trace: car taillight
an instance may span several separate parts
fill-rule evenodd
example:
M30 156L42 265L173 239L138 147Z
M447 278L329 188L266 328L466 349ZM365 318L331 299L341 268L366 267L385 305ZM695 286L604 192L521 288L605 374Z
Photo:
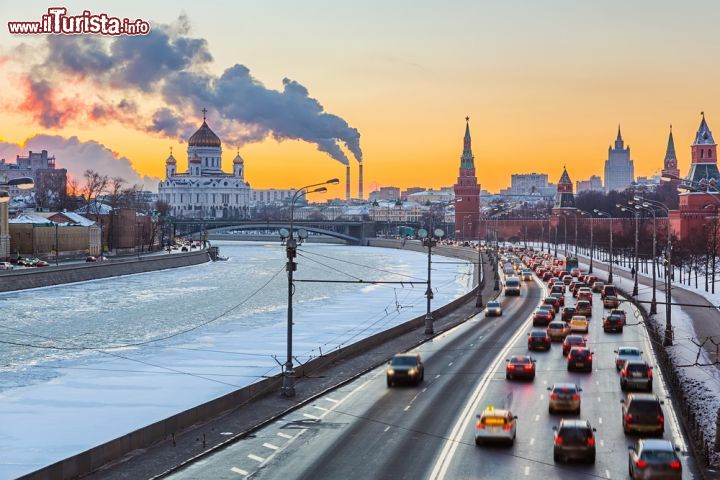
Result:
M628 422L630 422L632 420L632 416L631 414L627 414L625 417L625 421Z
M568 354L567 358L568 360L572 360L572 354Z
M476 424L476 428L479 429L484 429L485 427L485 425L480 421L479 420Z
M664 417L662 416L658 416L657 419L658 422L660 423L664 423Z
M592 361L592 357L593 359L592 355L589 355L587 358L588 361Z
M504 425L503 429L505 430L509 430L508 431L511 429L511 425L509 424L505 424L507 425Z
M525 365L524 368L526 370L531 370L533 369L533 365Z
M558 436L555 439L555 444L560 445L562 445L562 437Z
M550 399L554 399L553 400L558 398L558 395L554 393L553 392L550 396Z
M681 463L678 461L674 461L670 463L670 468L675 469L680 469L681 467Z
M515 365L511 364L508 364L507 366L507 370L513 370L515 369Z
M580 398L578 394L574 394L572 397L573 400L579 400Z
M648 378L652 378L652 373L650 369L649 370L648 368L647 373Z
M594 437L590 437L589 439L588 437L588 446L594 446L595 444L595 442Z
M639 468L644 468L648 466L648 464L647 462L642 460L638 460L636 466Z
M548 343L550 342L550 338L549 337L545 337L544 340L547 344Z

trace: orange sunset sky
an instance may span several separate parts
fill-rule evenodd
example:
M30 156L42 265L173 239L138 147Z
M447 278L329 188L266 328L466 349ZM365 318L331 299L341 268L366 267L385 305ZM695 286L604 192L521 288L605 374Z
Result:
M185 36L204 40L213 59L198 68L214 77L236 64L245 65L254 79L270 90L282 90L285 76L299 83L329 112L360 132L365 167L365 194L378 185L444 187L456 182L465 118L469 114L478 178L483 188L494 192L509 185L511 173L544 172L557 182L565 163L574 182L601 172L619 122L638 176L659 174L671 122L682 174L687 172L690 144L704 110L711 129L720 131L720 98L718 92L720 38L717 34L720 4L710 1L613 1L600 2L512 0L431 2L427 1L184 1L62 2L73 14L88 9L95 13L148 20L153 25L172 25L184 14L190 27ZM91 74L51 79L59 107L71 109L73 104L131 98L139 109L118 122L111 113L100 122L81 112L53 127L38 121L37 105L27 106L26 80L44 67L46 37L9 35L6 25L0 37L0 100L5 108L0 119L0 141L16 145L37 134L76 136L83 142L95 141L129 160L140 176L162 177L168 150L172 145L181 170L186 167L185 145L180 140L146 129L147 115L167 104L160 94L132 90L117 79L99 87ZM246 178L254 188L289 188L336 176L344 178L344 166L306 140L275 140L270 130L267 137L238 146L246 164ZM53 2L2 3L0 13L6 20L37 20ZM223 138L225 169L229 171L237 146ZM184 119L200 126L202 112L185 107ZM357 163L351 158L353 195L357 188ZM209 107L208 122L213 129L220 116ZM343 184L330 190L329 197L343 197Z

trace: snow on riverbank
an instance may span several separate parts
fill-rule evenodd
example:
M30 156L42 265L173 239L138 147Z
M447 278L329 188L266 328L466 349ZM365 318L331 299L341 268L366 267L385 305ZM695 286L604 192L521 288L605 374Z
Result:
M244 244L221 243L221 251L232 260L172 271L165 271L0 295L0 309L8 315L0 321L0 339L36 347L1 345L0 354L0 479L19 476L251 383L281 371L273 356L283 359L286 336L286 279L284 271L284 251L277 245ZM425 312L424 286L400 286L297 283L295 300L294 352L301 361L318 354L387 329ZM349 278L338 271L366 279L423 280L426 274L426 256L420 253L369 247L348 247L310 244L303 246L296 278ZM433 271L434 308L449 302L471 289L470 264L436 264ZM214 323L161 342L121 348L110 346L155 339L185 330L224 313L229 312ZM91 350L62 350L80 345L93 346ZM248 298L253 298L234 311L229 309ZM265 282L268 286L253 295Z

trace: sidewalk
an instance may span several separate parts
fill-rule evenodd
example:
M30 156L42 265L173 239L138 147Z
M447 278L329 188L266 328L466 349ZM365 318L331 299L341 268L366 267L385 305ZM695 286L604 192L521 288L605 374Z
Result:
M227 414L189 429L146 450L132 453L123 458L96 471L84 478L93 479L122 479L153 478L197 456L243 437L263 424L304 403L321 393L353 379L358 376L383 364L395 353L408 350L428 340L422 327L358 355L338 362L321 371L313 372L312 376L297 379L295 398L284 398L274 391ZM436 336L474 316L479 311L473 298L448 315L435 321ZM483 302L491 300L500 292L494 292L490 265L486 261L484 271L487 280L483 293ZM228 436L227 431L234 435Z

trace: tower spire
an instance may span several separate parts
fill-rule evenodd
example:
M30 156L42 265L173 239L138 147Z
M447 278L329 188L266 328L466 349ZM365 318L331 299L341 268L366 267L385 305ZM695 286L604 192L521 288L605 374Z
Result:
M203 119L204 123L206 121L206 117L207 109L205 108L204 107L202 111L203 113Z
M461 169L474 169L474 157L472 152L471 143L471 137L469 129L469 116L466 116L466 129L464 137L464 143L463 152L461 158Z
M620 122L618 125L618 129L617 138L616 140L622 141L621 131Z

